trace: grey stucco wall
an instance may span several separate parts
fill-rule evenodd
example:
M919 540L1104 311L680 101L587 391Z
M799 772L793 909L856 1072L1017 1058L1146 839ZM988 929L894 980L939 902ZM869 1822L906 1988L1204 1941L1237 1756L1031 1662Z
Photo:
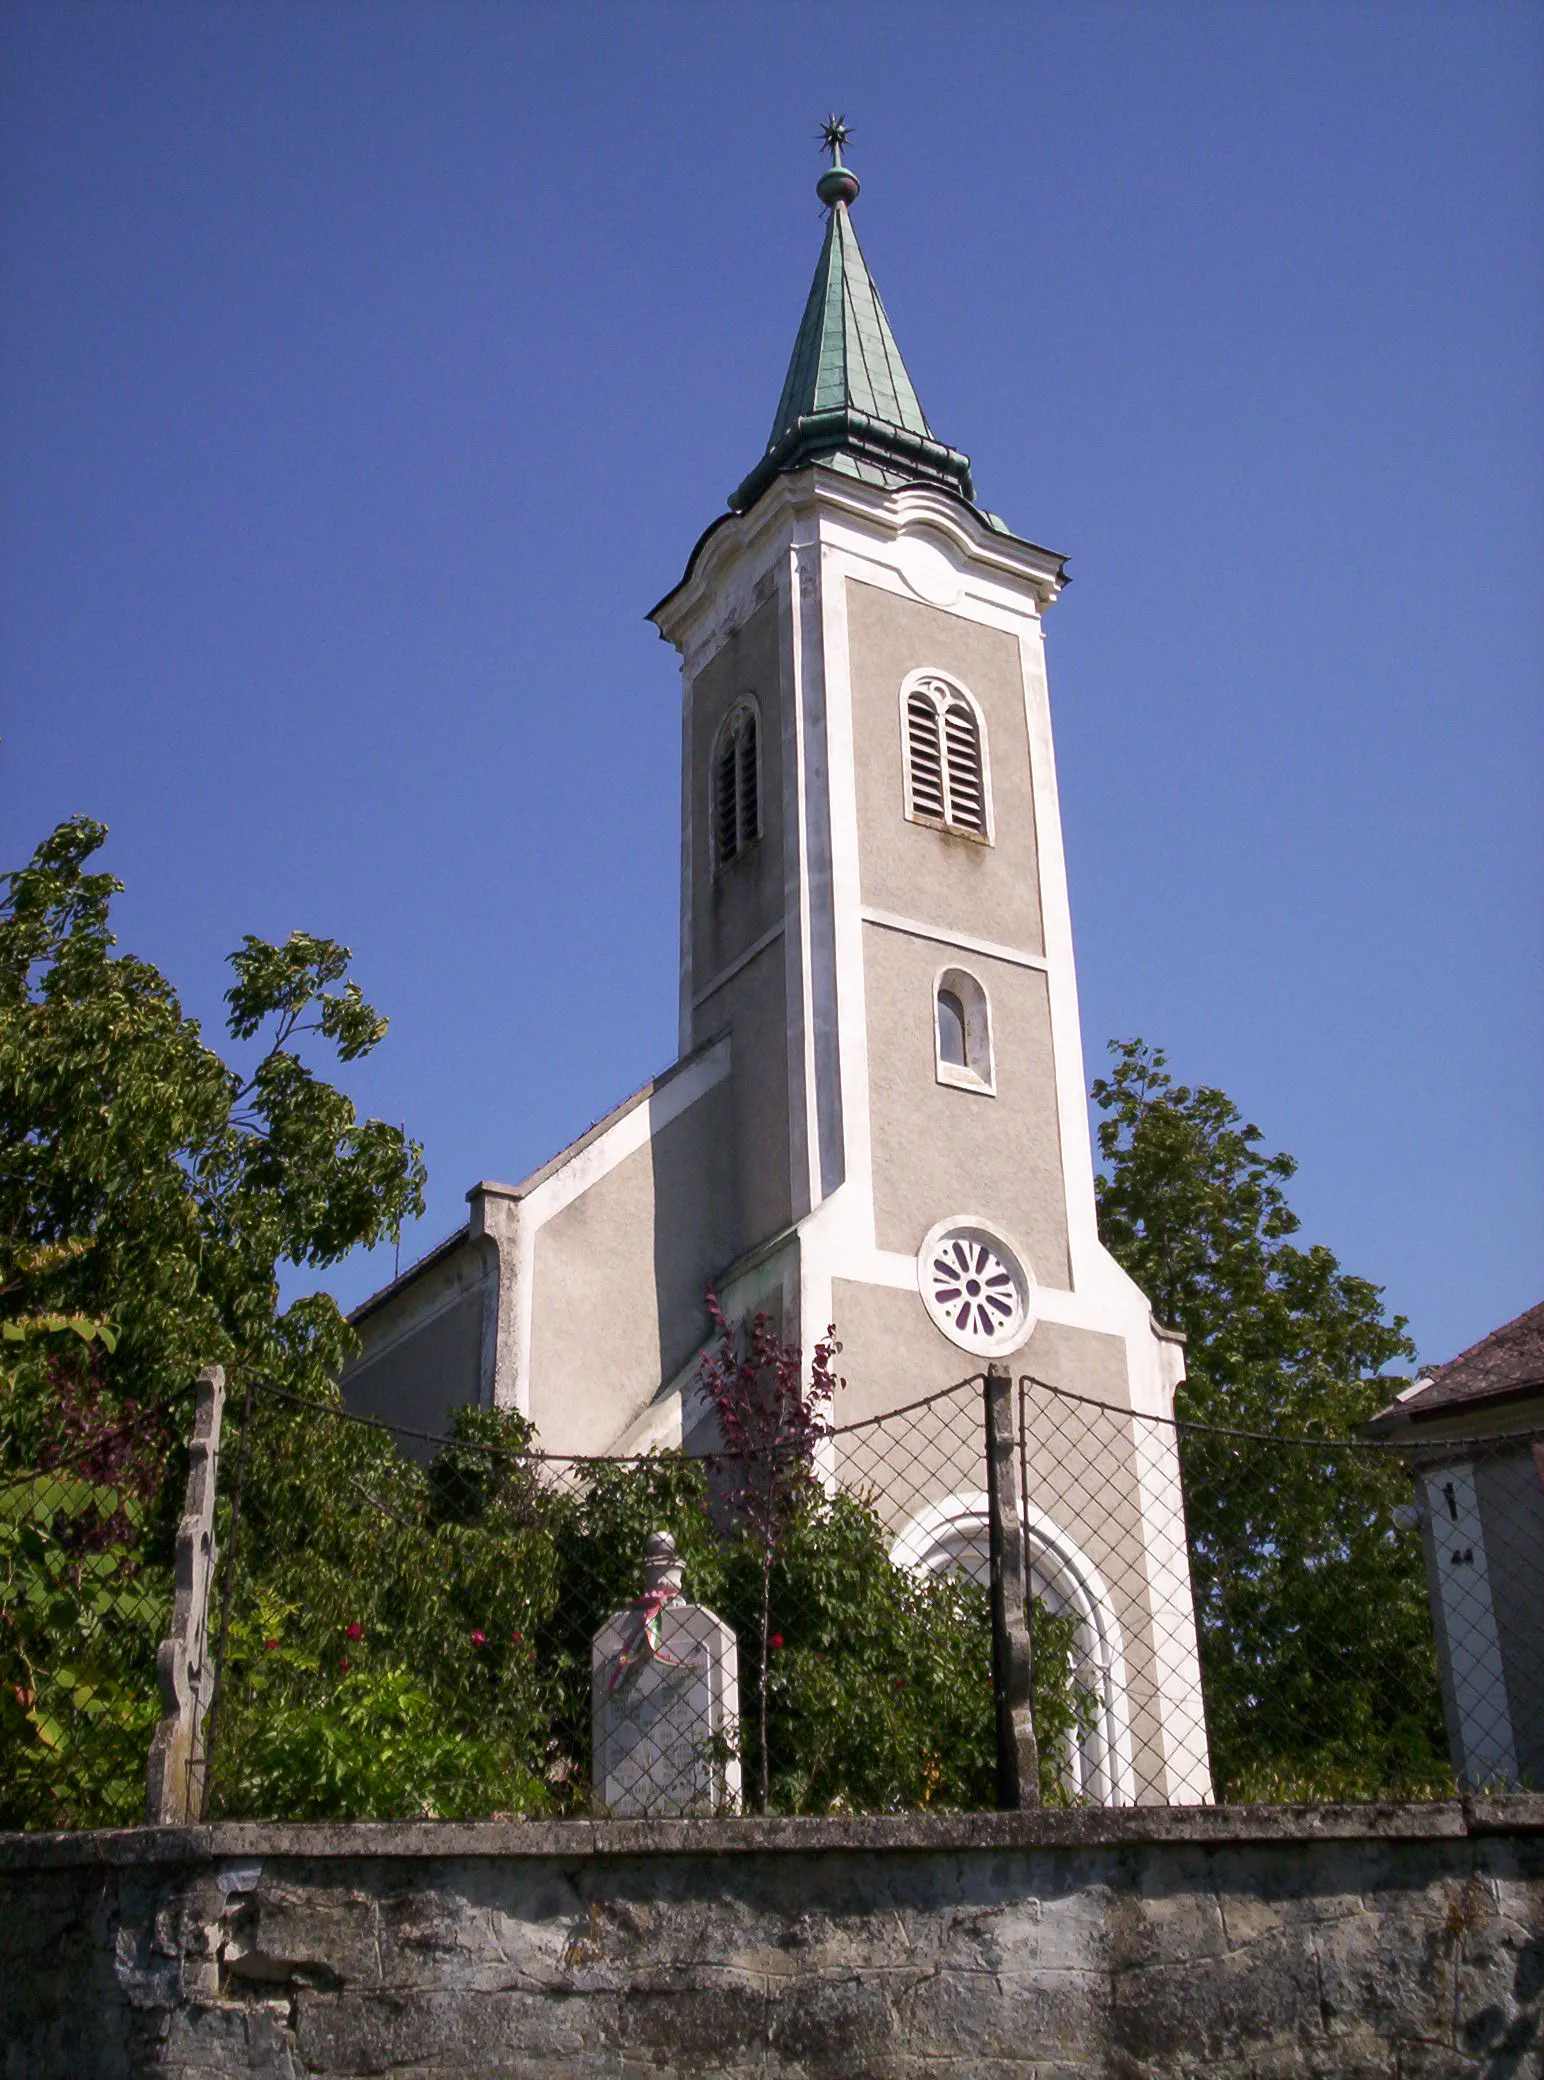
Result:
M228 2075L615 2076L989 2076L989 2080L1180 2080L1343 2075L1504 2080L1538 2071L1544 1955L1544 1816L1536 1799L1469 1807L1020 1815L856 1821L197 1829L53 1840L0 1839L0 2024L6 2080Z
M961 930L1032 952L1043 952L1037 849L1021 663L1015 638L971 620L849 579L847 602L862 893L863 901L947 929ZM973 694L985 716L996 840L992 847L905 821L900 688L908 673L928 667L944 672Z
M691 687L692 959L694 988L700 991L784 915L782 709L779 602L775 596L759 606L698 673ZM712 859L710 809L711 765L714 744L725 717L746 694L754 697L760 713L761 840L715 876ZM697 1026L697 1041L718 1029L719 1020L711 1013Z
M986 1361L961 1350L932 1325L917 1291L840 1278L833 1280L833 1313L843 1349L840 1370L846 1379L834 1412L837 1425L850 1424L901 1406L983 1371ZM1122 1407L1130 1406L1124 1341L1118 1337L1041 1320L1026 1343L1006 1361L1016 1375L1031 1374L1052 1385Z
M544 1447L576 1454L604 1452L706 1336L709 1326L702 1302L708 1281L721 1266L733 1220L733 1133L731 1081L720 1082L535 1231L533 1263L530 1410Z
M362 1353L342 1374L342 1392L349 1407L383 1420L430 1431L445 1431L456 1407L476 1404L480 1395L484 1309L493 1290L493 1246L468 1240L360 1323Z
M780 938L741 970L709 1006L728 1018L733 1063L734 1119L733 1123L736 1219L733 1235L733 1255L754 1247L786 1227L792 1216L788 1059L788 1011L784 944Z
M780 935L709 996L699 1013L699 1032L706 1036L728 1031L733 1064L732 1139L726 1142L733 1168L733 1205L719 1232L718 1268L782 1230L792 1217L785 947Z
M871 923L864 928L864 984L869 1054L870 1110L876 1237L880 1248L914 1254L934 1221L968 1212L998 1223L1018 1240L1038 1283L1066 1289L1070 1282L1066 1206L1061 1160L1047 981L1042 972L951 950ZM969 968L987 993L991 1009L996 1096L939 1083L936 1076L934 977L949 964Z
M783 726L788 694L783 684L786 607L775 590L724 643L697 675L691 687L692 962L694 1046L726 1030L731 1034L734 1092L735 1218L721 1228L720 1266L782 1229L791 1218L792 1194L789 1130L786 951L780 935L734 973L725 975L759 940L782 925L785 916ZM761 839L749 852L714 874L709 816L712 751L720 726L740 697L753 694L759 707Z

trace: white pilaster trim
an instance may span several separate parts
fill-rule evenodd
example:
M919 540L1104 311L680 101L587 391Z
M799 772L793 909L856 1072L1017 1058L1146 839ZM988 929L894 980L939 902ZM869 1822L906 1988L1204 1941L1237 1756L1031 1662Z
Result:
M1141 1555L1150 1615L1154 1683L1158 1696L1165 1803L1210 1804L1214 1797L1201 1687L1177 1432L1169 1424L1137 1418L1132 1425L1136 1480L1142 1522ZM1139 1360L1128 1339L1128 1370L1134 1372Z
M811 975L806 845L804 733L808 638L805 618L815 602L802 579L801 545L796 537L783 542L778 580L786 599L787 646L780 644L783 684L782 715L785 950L784 954L790 1196L794 1218L801 1218L819 1199L818 1119L816 1111L814 1043L810 1005Z
M692 1051L694 995L693 988L694 931L693 878L694 829L693 772L693 677L683 673L681 780L681 818L678 1013L678 1052L683 1058Z
M872 1251L874 1240L870 1104L857 785L852 714L846 556L830 544L830 517L823 509L817 514L824 655L832 945L835 971L835 1053L841 1091L841 1185L802 1226L800 1257L800 1334L805 1346L810 1348L831 1321L829 1262L856 1252Z
M520 1200L514 1191L483 1181L468 1194L470 1232L475 1244L491 1258L485 1297L480 1356L479 1406L511 1408L529 1414L529 1388L518 1361L522 1335L522 1308L529 1309L530 1273L522 1271L523 1244Z
M811 1118L815 1128L813 1175L816 1196L823 1200L838 1190L846 1174L843 1126L844 1080L840 1041L840 1000L837 965L829 735L832 705L846 711L851 701L845 680L831 680L825 637L827 598L825 549L818 536L798 551L799 579L815 618L806 628L800 705L804 716L802 790L808 937L806 1014L811 1072Z
M1072 1282L1074 1286L1096 1276L1096 1260L1104 1255L1098 1236L1093 1165L1066 864L1055 763L1042 629L1038 623L1021 631L1019 641L1039 869L1041 926L1047 959L1052 1048Z

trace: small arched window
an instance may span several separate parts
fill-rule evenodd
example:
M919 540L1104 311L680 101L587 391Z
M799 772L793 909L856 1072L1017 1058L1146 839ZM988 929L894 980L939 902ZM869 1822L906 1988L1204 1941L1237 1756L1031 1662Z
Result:
M759 751L757 712L752 702L742 700L730 714L719 733L712 763L711 792L711 822L715 868L722 868L744 853L760 836Z
M966 1017L963 1003L957 992L947 987L940 987L937 996L938 1056L941 1064L963 1068L967 1066L966 1033Z
M977 705L964 690L935 674L923 674L908 681L903 689L903 722L906 814L910 820L939 826L991 842L991 810L984 727Z
M934 995L936 1073L938 1082L995 1095L990 1008L985 990L973 973L957 968L946 968L936 977Z

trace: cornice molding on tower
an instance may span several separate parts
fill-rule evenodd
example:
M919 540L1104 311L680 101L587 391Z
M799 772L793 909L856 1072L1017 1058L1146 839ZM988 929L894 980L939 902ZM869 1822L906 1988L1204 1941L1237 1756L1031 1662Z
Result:
M939 537L946 548L978 570L1031 588L1041 610L1052 604L1067 581L1066 556L1016 536L945 490L915 484L896 490L874 487L816 464L805 470L777 475L747 513L726 513L704 533L692 550L682 580L646 616L684 657L703 617L724 606L727 581L738 563L764 561L772 537L779 547L796 523L812 514L830 513L856 523L877 541L894 541L924 532Z

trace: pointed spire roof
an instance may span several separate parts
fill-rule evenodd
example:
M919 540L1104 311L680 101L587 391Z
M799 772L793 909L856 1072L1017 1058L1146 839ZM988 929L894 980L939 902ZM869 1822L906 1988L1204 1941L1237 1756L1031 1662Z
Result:
M728 500L734 511L746 511L777 474L819 463L891 488L907 483L935 483L972 502L974 494L968 457L936 440L918 399L851 222L850 206L860 192L857 177L842 161L845 123L830 117L823 135L834 160L816 186L829 213L825 238L764 455Z

